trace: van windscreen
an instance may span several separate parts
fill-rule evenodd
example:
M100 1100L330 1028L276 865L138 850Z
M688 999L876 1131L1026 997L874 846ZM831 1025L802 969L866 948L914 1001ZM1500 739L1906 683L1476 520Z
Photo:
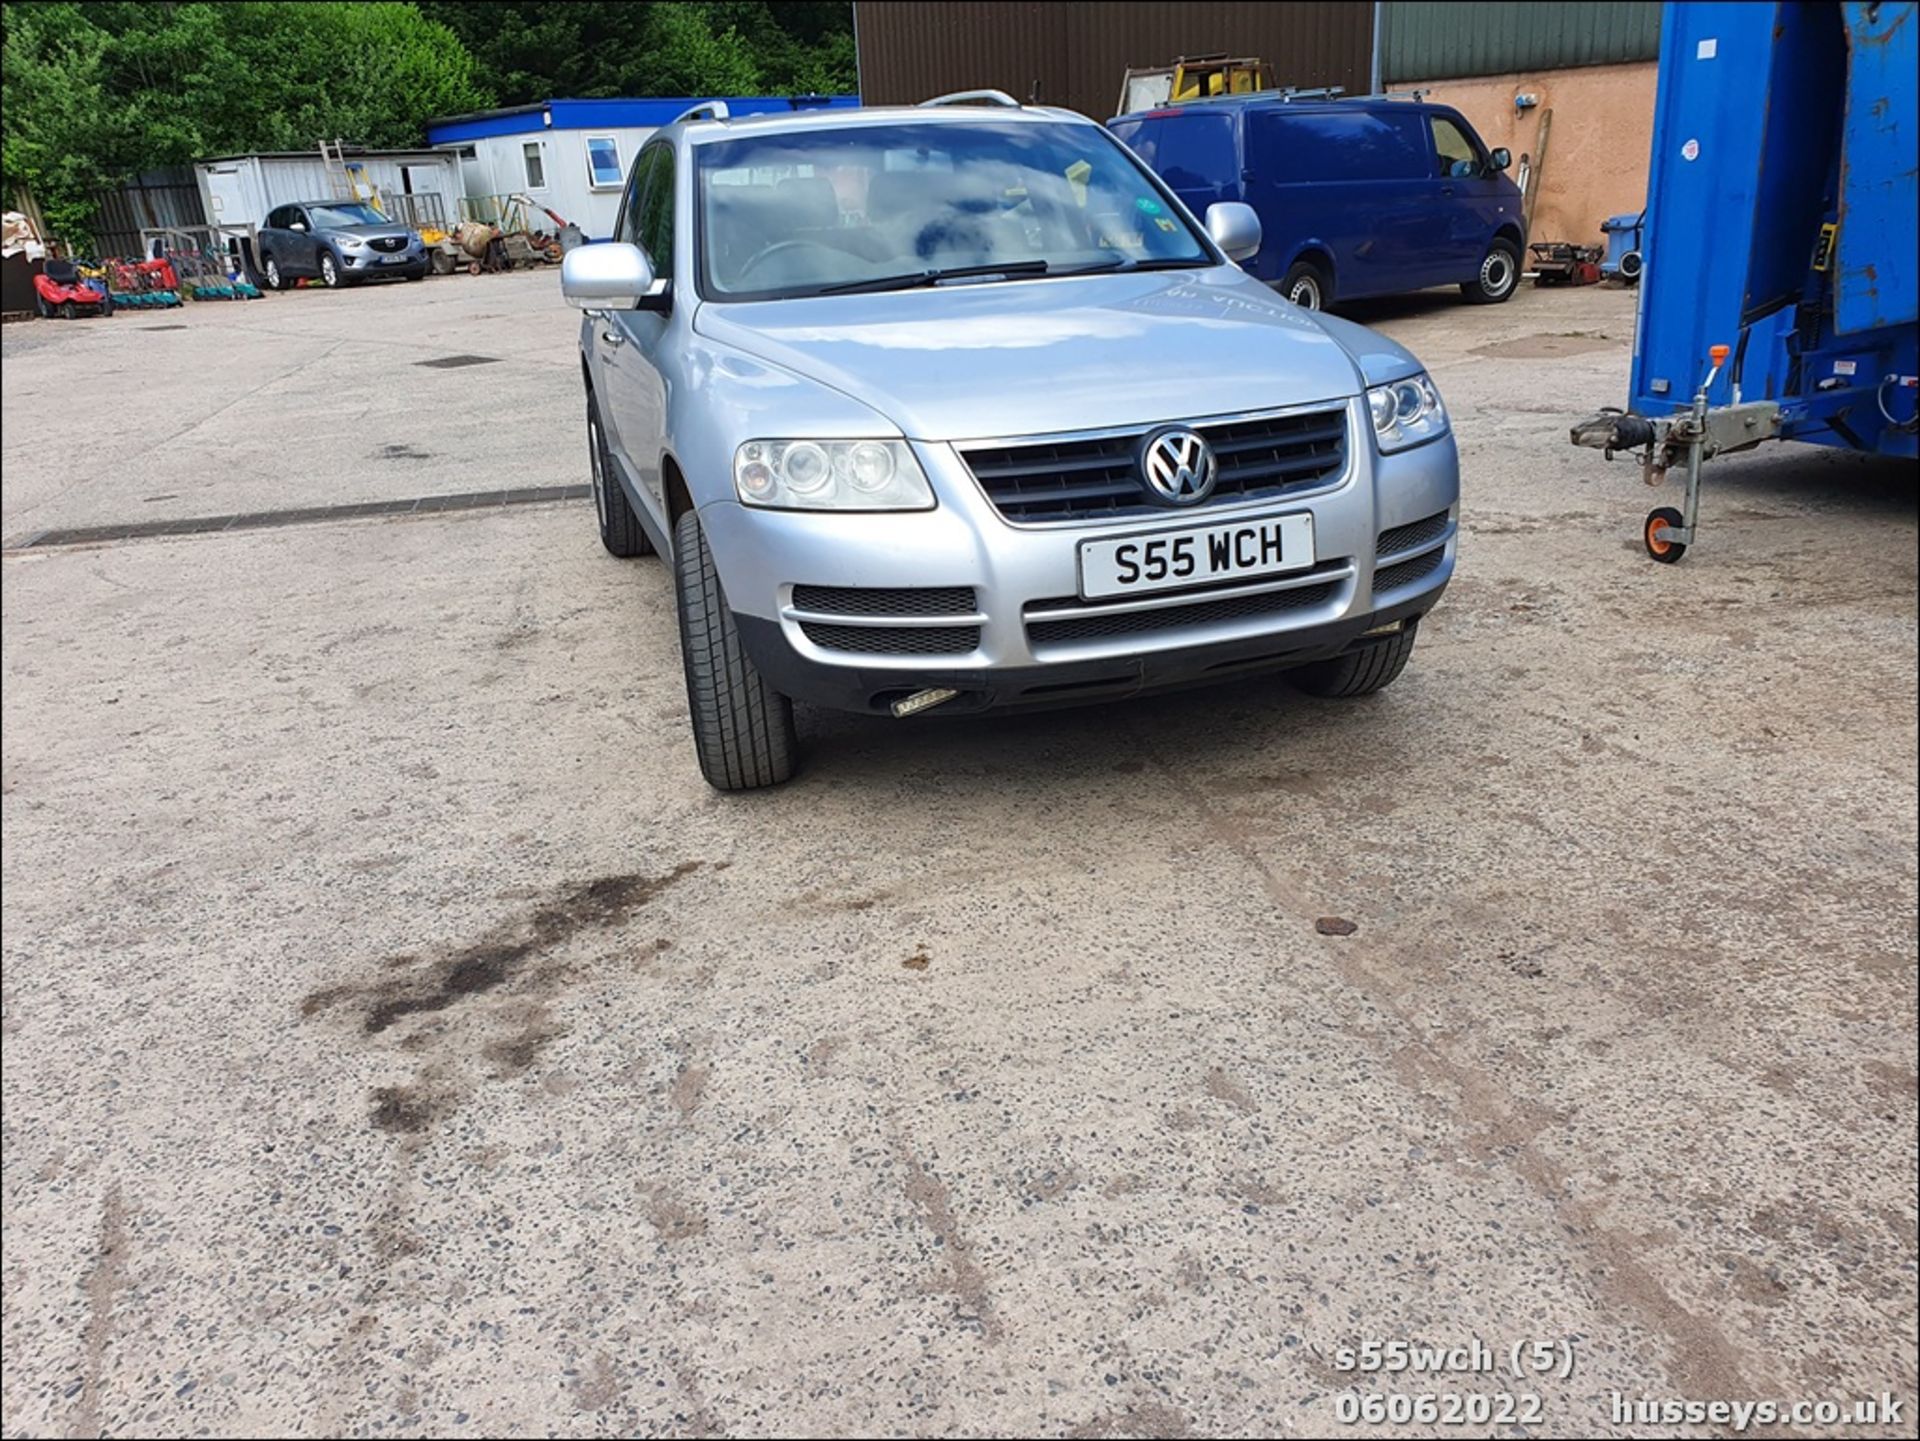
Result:
M1430 174L1423 114L1409 107L1401 110L1332 109L1316 111L1258 110L1249 115L1249 168L1275 183L1422 178Z

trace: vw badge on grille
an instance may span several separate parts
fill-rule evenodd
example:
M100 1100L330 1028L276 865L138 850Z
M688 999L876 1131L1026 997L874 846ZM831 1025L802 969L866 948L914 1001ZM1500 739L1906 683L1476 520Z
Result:
M1164 505L1187 506L1204 501L1213 491L1217 476L1216 457L1204 438L1190 429L1168 428L1152 433L1146 438L1140 453L1139 468L1152 499Z

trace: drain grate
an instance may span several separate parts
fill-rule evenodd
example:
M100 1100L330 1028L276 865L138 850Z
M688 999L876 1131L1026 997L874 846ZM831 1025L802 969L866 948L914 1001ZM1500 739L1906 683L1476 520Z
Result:
M441 357L415 363L420 366L430 368L458 368L488 364L498 362L500 358L496 357L466 354Z
M246 513L221 516L102 525L42 531L6 548L12 550L41 549L164 536L196 535L283 527L365 517L453 512L575 500L590 497L590 485L566 485L427 496L396 500Z

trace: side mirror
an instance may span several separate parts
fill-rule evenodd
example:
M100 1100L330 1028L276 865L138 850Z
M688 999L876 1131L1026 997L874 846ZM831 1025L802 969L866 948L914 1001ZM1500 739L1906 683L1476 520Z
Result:
M646 255L639 247L629 243L609 242L579 246L563 255L561 285L566 302L582 310L637 308L648 297L656 281Z
M1497 172L1504 171L1511 167L1512 158L1509 150L1504 147L1493 149L1490 158L1492 168Z
M289 228L294 231L304 233L308 231L308 227L306 223L302 221L296 220L291 223Z
M1253 256L1259 249L1262 242L1262 226L1257 214L1250 206L1240 202L1220 202L1208 206L1205 217L1205 224L1209 235L1230 260L1239 261Z

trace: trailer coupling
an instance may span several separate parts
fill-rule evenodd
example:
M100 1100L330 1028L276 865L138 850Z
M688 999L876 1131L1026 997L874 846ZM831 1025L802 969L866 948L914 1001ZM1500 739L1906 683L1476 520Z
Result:
M1713 363L1690 408L1674 415L1650 418L1617 411L1604 411L1571 427L1570 438L1573 445L1602 450L1610 460L1616 452L1640 452L1643 478L1650 487L1663 483L1670 468L1682 464L1687 479L1682 512L1669 507L1658 507L1647 515L1642 538L1651 557L1666 564L1679 560L1695 537L1702 463L1716 456L1749 449L1781 434L1782 406L1776 401L1740 402L1725 406L1709 407L1706 395L1727 356L1726 346L1712 347Z

